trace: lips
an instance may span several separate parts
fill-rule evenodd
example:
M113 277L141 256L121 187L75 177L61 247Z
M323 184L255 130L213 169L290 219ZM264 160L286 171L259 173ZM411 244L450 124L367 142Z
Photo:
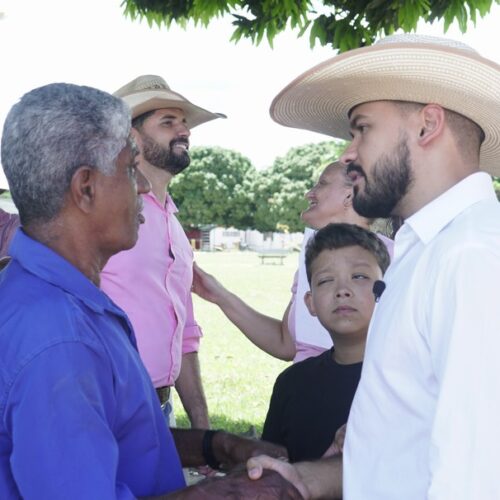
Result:
M348 173L347 174L347 175L352 182L354 183L361 177L357 172L353 171Z
M173 148L179 148L183 150L183 151L187 151L189 148L189 143L186 141L176 141L171 144L172 149Z
M366 176L362 168L359 166L355 164L350 164L347 168L346 173L347 177L352 181L350 182L356 183L362 178L366 178Z
M354 312L356 312L356 309L352 307L345 305L341 305L334 309L333 312L339 314L348 314Z

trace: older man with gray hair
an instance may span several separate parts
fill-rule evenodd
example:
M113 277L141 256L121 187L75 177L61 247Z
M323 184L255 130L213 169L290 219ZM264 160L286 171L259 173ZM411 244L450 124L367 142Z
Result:
M1 146L3 165L22 224L10 247L11 261L0 275L0 498L105 499L155 498L180 489L173 498L205 498L207 494L227 496L228 489L243 498L250 483L243 473L227 481L215 480L186 490L181 465L204 464L208 452L216 461L230 464L240 462L267 445L220 432L207 441L203 430L176 430L174 436L166 426L156 393L138 354L134 333L126 314L100 290L100 271L112 255L135 245L143 218L140 194L147 193L151 186L137 168L137 151L130 135L130 110L122 100L95 89L68 84L52 84L30 91L12 108L5 122ZM270 487L278 492L293 487L274 474L262 489L252 489L257 495ZM281 450L269 444L267 451L278 455Z

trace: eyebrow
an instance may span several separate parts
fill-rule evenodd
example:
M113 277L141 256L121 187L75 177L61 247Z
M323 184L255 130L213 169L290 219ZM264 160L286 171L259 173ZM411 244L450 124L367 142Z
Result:
M185 122L186 121L186 117L184 116L182 117L175 114L165 113L167 114L162 114L159 118L160 120L169 119L177 119Z
M354 117L354 118L350 120L350 128L351 130L356 128L357 126L357 124L360 120L368 118L368 116L367 115L359 114Z
M370 263L363 260L358 260L360 261L351 262L350 265L352 271L354 272L360 268L370 270L372 269L372 265ZM325 273L327 274L331 272L331 268L330 270L329 265L327 262L323 267L314 270L313 276L321 275L321 274ZM378 262L377 265L378 267Z
M179 118L178 116L170 114L165 114L160 116L160 119L174 119Z

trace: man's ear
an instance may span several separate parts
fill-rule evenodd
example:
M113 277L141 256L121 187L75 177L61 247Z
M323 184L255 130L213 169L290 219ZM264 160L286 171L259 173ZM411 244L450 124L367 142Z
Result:
M312 316L317 316L315 310L311 291L307 291L304 296L304 301L307 308L309 312Z
M426 146L438 137L442 133L446 123L445 110L440 105L434 104L429 104L420 109L420 127L418 141L419 145Z
M140 132L136 129L133 126L130 131L130 135L132 136L133 140L139 149L140 150L142 150L142 136Z
M76 206L85 213L89 213L95 201L96 191L96 177L98 173L97 169L86 166L80 166L75 172L71 180L70 189L72 199Z

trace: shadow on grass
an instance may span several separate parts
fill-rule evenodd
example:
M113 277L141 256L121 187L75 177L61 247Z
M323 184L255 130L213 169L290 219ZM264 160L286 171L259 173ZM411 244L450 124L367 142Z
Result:
M262 430L262 425L258 425L246 420L233 420L224 415L210 414L210 418L211 428L224 430L232 433L249 437L260 437ZM186 415L180 414L182 415L176 416L176 428L190 428L189 420Z

